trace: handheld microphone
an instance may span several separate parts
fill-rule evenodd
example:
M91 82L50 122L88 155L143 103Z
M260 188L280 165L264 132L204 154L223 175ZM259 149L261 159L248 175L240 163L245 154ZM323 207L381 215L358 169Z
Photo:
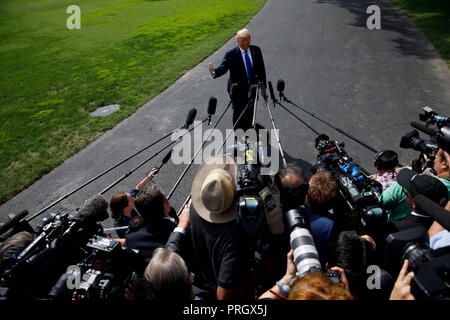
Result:
M211 116L215 114L217 103L217 99L214 97L210 97L208 104L207 110L208 116L208 125L210 125L211 121Z
M285 87L285 83L284 80L280 79L279 79L277 83L277 90L279 91L280 101L283 101L284 96L283 92Z
M193 122L196 116L197 112L198 111L194 108L190 110L186 118L186 122L184 127L182 128L187 129Z
M275 107L275 105L277 100L276 100L273 88L271 81L268 81L269 90L270 96L274 104Z

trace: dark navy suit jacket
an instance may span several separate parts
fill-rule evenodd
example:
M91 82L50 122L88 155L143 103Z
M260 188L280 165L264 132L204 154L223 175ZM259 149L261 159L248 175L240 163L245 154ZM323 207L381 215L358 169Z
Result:
M161 220L149 223L148 225L130 234L126 235L125 242L125 247L131 249L135 249L140 250L143 254L147 263L149 262L153 254L153 252L156 248L165 246L166 243L171 233L175 227L174 223L168 219L161 219Z
M239 93L242 98L247 99L249 87L247 74L243 58L239 47L238 46L226 52L221 63L215 70L215 78L222 76L228 71L230 72L227 88L229 94L232 83L237 83L239 86ZM265 67L261 49L257 46L251 45L249 49L251 54L253 74L254 81L259 80L263 82L266 87L266 78Z

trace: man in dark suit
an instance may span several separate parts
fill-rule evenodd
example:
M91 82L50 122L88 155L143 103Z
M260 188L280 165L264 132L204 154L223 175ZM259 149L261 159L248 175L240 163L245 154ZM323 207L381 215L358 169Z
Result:
M140 250L143 254L147 263L149 262L156 248L164 246L175 227L175 223L170 220L169 215L171 208L166 196L159 186L160 185L152 184L141 189L135 201L135 207L143 218L145 226L134 232L125 236L125 248Z
M266 78L264 62L261 50L258 46L250 45L250 32L246 29L242 29L236 33L236 38L238 46L228 51L225 55L220 66L213 68L212 64L209 64L209 70L214 79L219 77L230 71L227 88L229 95L232 84L237 84L239 88L237 97L233 102L233 125L235 124L248 102L248 94L250 85L257 84L260 80L266 87ZM245 113L241 118L235 129L240 128L244 130L250 128L252 124L253 108L249 107Z

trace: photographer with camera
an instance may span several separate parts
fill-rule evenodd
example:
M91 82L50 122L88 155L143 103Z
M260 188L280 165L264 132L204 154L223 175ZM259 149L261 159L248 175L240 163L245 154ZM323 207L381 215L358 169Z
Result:
M438 178L445 184L449 191L450 198L450 172L449 168L450 158L449 154L450 150L450 126L444 124L448 121L448 117L439 116L428 107L424 107L425 115L420 115L420 119L427 122L427 127L413 122L410 124L432 136L428 139L424 140L420 139L417 131L415 130L404 135L401 140L400 147L405 148L410 148L421 152L419 159L413 161L413 170L420 173L423 171L422 164L426 160L426 165L433 176ZM383 192L380 199L385 207L391 211L388 214L388 221L395 221L404 218L409 215L411 211L411 207L406 200L406 196L401 186L395 183ZM437 125L437 128L430 128L429 125Z
M342 280L342 287L320 272L309 273L299 279L297 276L297 269L293 259L293 250L290 250L287 255L287 266L285 275L270 289L261 295L258 299L261 300L354 300L348 289L348 282L344 272L339 268L332 268L332 270L339 272Z
M412 295L411 290L411 281L414 276L414 271L407 272L409 265L409 260L405 259L404 263L397 279L394 285L394 287L390 295L389 300L416 300L414 296Z
M338 267L333 267L329 270L323 271L320 263L318 254L312 237L310 232L311 228L308 218L308 211L303 207L299 207L301 208L289 210L284 213L285 223L286 229L289 233L291 249L287 255L287 262L286 273L274 286L259 297L259 299L283 300L333 300L344 299L348 300L353 299L348 289L348 282L343 269Z
M368 272L370 266L379 266L380 264L376 252L376 244L373 238L367 235L360 235L355 231L343 231L338 236L336 243L330 247L330 251L327 266L332 266L342 268L345 272L348 282L350 291L355 298L359 300L387 300L392 289L394 282L392 276L383 269L379 268L375 276L379 281L379 287L370 289L367 284L368 277L373 273Z
M224 155L216 155L205 160L199 169L192 184L191 195L192 202L190 206L190 225L186 233L181 254L194 276L193 285L195 295L206 300L252 299L257 285L261 283L269 273L267 269L271 267L264 259L251 271L256 254L250 242L252 238L239 219L242 207L238 202L237 186L238 182L238 165L231 157ZM254 204L250 202L245 210ZM175 231L171 237L176 235Z
M418 226L422 226L426 229L430 228L434 220L417 207L413 200L414 197L420 194L425 196L436 203L443 207L447 204L448 199L449 189L442 183L440 179L437 179L428 175L421 175L405 168L398 173L397 182L404 189L406 196L406 201L411 205L412 209L411 213L404 218L393 222L396 228L400 231Z
M323 267L327 259L327 255L328 247L336 240L337 234L337 230L333 221L325 216L321 215L322 211L326 211L329 207L337 192L337 185L332 178L330 172L323 172L313 175L310 179L308 185L304 171L293 163L289 163L287 166L281 169L279 174L282 186L281 191L281 203L284 209L290 209L302 207L308 212L308 218L311 224L311 232ZM307 207L305 209L304 202Z

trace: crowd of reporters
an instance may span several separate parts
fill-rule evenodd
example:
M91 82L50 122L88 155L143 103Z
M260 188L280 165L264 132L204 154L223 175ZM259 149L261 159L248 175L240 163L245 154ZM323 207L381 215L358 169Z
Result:
M435 156L433 170L420 174L408 168L400 168L396 153L388 150L377 154L374 163L376 173L370 177L380 184L380 206L387 212L386 221L371 229L361 222L361 217L348 210L347 201L332 171L319 169L310 177L297 165L290 163L273 176L265 177L264 186L270 196L264 198L264 216L254 231L246 224L241 211L247 210L247 218L253 216L250 203L243 206L235 193L240 177L239 166L228 155L217 155L205 160L192 182L191 199L178 217L160 186L149 182L158 170L153 170L130 192L122 191L113 195L109 202L110 217L114 219L117 236L91 230L84 236L70 237L71 245L54 245L52 258L38 264L33 260L28 260L23 272L10 273L5 278L5 272L19 260L20 253L37 240L31 231L20 231L7 239L0 245L0 255L2 271L1 296L5 298L73 299L90 298L163 301L182 302L190 300L254 300L258 299L305 300L361 300L416 299L411 289L414 272L426 258L408 255L403 246L395 246L401 239L408 243L421 241L430 246L426 250L441 250L443 256L449 252L450 235L448 230L414 202L415 197L421 194L450 212L450 158L448 145L440 145ZM27 277L28 285L18 279L34 262L38 267L33 274L44 272L52 275L38 282L40 289L33 288L31 275ZM84 286L84 294L68 290L67 283L75 275L79 277L75 291ZM69 264L81 268L81 275L67 269ZM440 293L433 298L449 298L448 290ZM85 249L77 251L76 246L92 248L87 258ZM402 255L415 258L413 267L407 259L401 260ZM420 235L420 238L407 238L410 234ZM115 266L108 268L109 262Z

